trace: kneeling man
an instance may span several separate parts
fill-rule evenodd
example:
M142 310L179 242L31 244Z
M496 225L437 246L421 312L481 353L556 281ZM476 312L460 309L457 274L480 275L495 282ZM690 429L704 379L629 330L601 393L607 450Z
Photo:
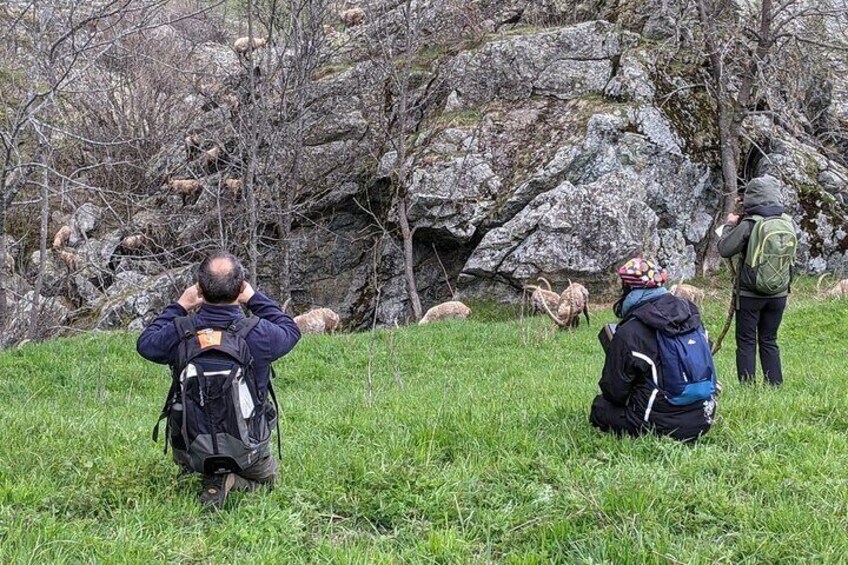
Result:
M289 352L299 340L300 333L294 321L266 296L254 290L245 279L245 270L235 256L218 251L205 259L198 268L197 283L185 290L177 302L169 306L142 332L137 344L138 353L147 360L171 366L173 380L160 420L166 419L166 440L172 447L175 462L186 472L198 472L204 476L201 502L209 509L221 509L230 490L250 490L261 484L271 484L276 481L278 465L270 450L271 429L277 421L276 407L267 396L273 396L271 363ZM247 307L253 316L245 317L242 307Z

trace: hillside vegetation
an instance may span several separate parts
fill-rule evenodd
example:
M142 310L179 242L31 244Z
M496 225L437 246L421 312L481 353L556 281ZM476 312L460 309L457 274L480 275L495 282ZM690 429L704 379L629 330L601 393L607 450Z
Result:
M712 563L843 562L848 550L848 442L846 302L823 302L795 293L782 330L786 383L782 389L744 388L735 381L732 333L716 360L725 388L718 407L723 420L695 446L652 437L616 440L590 429L586 417L603 361L595 335L612 314L597 312L590 328L554 333L545 319L520 320L480 305L474 321L329 337L306 337L291 355L278 364L277 390L282 404L283 457L281 482L273 491L233 495L222 513L204 514L196 504L197 479L176 479L176 469L149 436L169 382L165 369L144 362L134 352L135 333L93 334L28 346L0 354L0 427L0 563L94 562L267 563L321 562L384 563L415 562ZM723 298L706 306L708 326L716 333L723 320Z

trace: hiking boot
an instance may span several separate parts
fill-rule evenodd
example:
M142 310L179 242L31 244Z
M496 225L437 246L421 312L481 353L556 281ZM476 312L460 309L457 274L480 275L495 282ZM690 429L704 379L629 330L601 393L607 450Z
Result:
M210 476L204 477L203 489L200 495L200 502L205 510L220 510L224 507L227 497L235 482L235 475L231 473L221 476Z

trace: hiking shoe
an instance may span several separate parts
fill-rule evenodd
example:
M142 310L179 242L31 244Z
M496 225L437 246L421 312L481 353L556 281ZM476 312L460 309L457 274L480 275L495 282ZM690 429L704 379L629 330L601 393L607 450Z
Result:
M222 476L205 477L203 489L200 495L200 502L205 510L220 510L224 507L227 497L235 482L235 475L230 473Z

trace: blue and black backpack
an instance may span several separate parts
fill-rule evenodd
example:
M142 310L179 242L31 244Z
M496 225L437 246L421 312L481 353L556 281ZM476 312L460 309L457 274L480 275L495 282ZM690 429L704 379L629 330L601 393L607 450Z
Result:
M696 329L679 335L668 335L658 331L657 338L662 374L662 383L656 384L665 394L667 400L671 405L682 406L709 399L716 393L716 371L707 336L702 325Z

